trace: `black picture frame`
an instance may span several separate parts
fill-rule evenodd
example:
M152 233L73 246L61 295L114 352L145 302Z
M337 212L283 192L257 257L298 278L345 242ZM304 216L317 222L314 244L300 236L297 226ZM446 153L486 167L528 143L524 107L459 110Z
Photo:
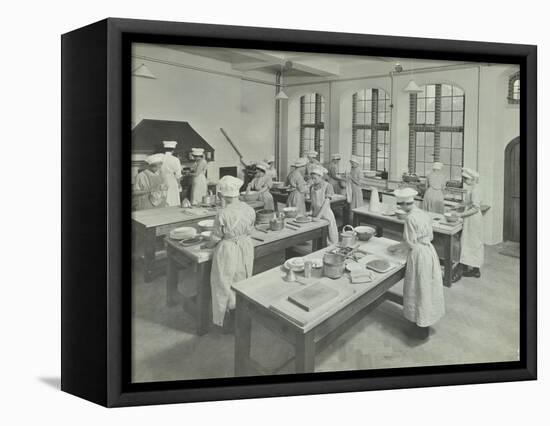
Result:
M334 33L110 18L62 35L62 390L105 406L123 406L372 390L526 380L536 380L537 324L536 320L537 268L537 180L537 46L526 45ZM132 42L168 43L381 56L519 64L521 74L520 127L521 139L521 234L520 361L513 362L269 376L147 383L130 383L130 249L131 234L130 213L130 46Z

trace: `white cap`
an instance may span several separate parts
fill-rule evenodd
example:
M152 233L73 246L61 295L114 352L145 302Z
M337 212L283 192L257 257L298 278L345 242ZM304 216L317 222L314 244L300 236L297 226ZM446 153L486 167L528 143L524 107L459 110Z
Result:
M314 150L309 150L311 151L306 152L306 156L309 157L317 157L318 153Z
M269 168L268 165L262 162L256 164L256 168L262 170L264 172L266 172L268 169Z
M408 188L396 189L394 192L396 199L397 202L404 202L409 203L414 201L414 197L419 193L415 190L407 187Z
M144 160L150 165L155 163L159 163L162 164L164 160L164 154L154 154L149 156Z
M195 156L202 156L204 153L204 149L202 148L192 148L192 155Z
M168 148L175 149L177 145L177 141L163 141L163 144L164 148Z
M356 156L352 156L350 159L350 162L354 162L354 163L359 165L360 163L361 165L361 160L360 158Z
M463 168L462 171L462 176L472 179L477 180L479 177L479 173L476 171L472 169L468 168Z
M265 160L265 163L270 163L275 161L275 160L274 156L271 156Z
M218 183L219 191L223 196L230 197L235 197L239 196L240 190L243 184L242 180L232 176L226 175L221 178Z
M324 167L320 165L315 165L310 172L310 174L316 174L320 176L322 176L329 172L328 171L328 170L324 168Z
M334 153L336 154L331 154L331 159L339 159L337 160L341 159L341 154L339 153Z
M435 170L441 170L443 167L443 163L439 162L434 162L432 166L432 169Z
M296 167L300 167L305 166L308 162L306 158L302 157L301 157L297 159L294 164Z

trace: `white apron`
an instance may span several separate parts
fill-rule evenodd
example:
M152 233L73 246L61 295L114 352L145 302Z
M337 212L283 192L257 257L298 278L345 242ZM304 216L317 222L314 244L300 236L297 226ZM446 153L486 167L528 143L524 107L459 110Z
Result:
M480 190L478 186L474 185L471 190L465 194L465 199L466 209L474 207L478 209L476 213L463 219L463 228L461 238L461 248L460 263L472 267L480 268L484 262L484 252L483 233L482 214L480 209L481 203Z
M237 200L218 212L214 224L213 235L221 240L214 249L210 280L211 284L213 323L222 327L227 309L235 309L235 294L231 288L232 284L243 280L251 276L253 271L254 249L250 235L254 229L255 215L254 209L247 204Z
M333 186L324 180L319 184L317 189L314 187L317 185L312 185L310 189L311 200L311 204L313 216L328 220L329 221L328 238L328 245L338 244L338 230L334 214L330 206L330 201L327 197L334 195Z
M251 189L258 191L262 189L267 188L268 189L260 194L260 199L264 204L263 209L270 210L274 210L274 200L272 195L269 191L272 185L271 177L266 174L262 177L256 177L252 180L251 185Z
M299 170L293 170L289 175L287 179L288 181L288 185L293 188L288 197L287 202L287 206L292 207L297 207L299 214L305 214L306 212L305 198L306 188L306 184L302 175Z
M192 171L198 175L193 176L192 182L191 203L195 205L202 203L202 197L207 195L208 191L207 180L205 174L207 165L206 161L203 159L194 165L194 170Z
M168 206L180 206L180 186L179 181L181 177L181 164L178 158L173 156L171 153L167 152L165 156L161 171L165 184L168 185L166 202Z
M405 219L404 234L404 241L409 248L403 290L403 310L405 318L421 327L427 327L436 323L445 313L442 276L439 258L431 242L433 238L433 232L430 215L421 210L414 207Z
M432 172L427 178L428 189L426 191L423 199L422 208L427 211L437 213L444 214L444 198L443 189L445 185L445 179L442 173L438 172Z
M350 172L349 190L350 194L348 196L350 204L351 209L362 207L364 203L362 189L360 185L361 174L361 170L357 167L358 168L352 168Z

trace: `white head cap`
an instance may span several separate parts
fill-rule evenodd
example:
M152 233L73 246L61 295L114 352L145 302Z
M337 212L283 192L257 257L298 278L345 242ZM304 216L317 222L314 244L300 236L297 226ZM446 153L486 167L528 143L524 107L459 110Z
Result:
M322 176L329 172L328 171L328 170L323 167L324 166L322 166L318 165L314 166L310 172L310 174L316 174L320 176Z
M443 163L439 162L434 162L432 166L432 169L435 170L441 170L443 167Z
M222 195L226 197L238 197L240 189L243 184L242 180L232 176L226 175L221 178L218 183L219 190Z
M273 163L275 160L274 156L270 156L269 158L265 159L265 163Z
M259 169L265 172L268 170L269 166L266 164L262 162L261 162L257 164L256 165L256 169Z
M350 162L352 162L358 165L362 162L361 161L357 156L353 156L350 158Z
M314 150L309 150L311 151L306 152L306 156L309 157L317 157L318 153Z
M403 202L407 203L414 202L414 198L418 193L417 191L411 188L404 188L400 189L396 189L394 192L396 199L397 203Z
M162 164L164 160L164 154L154 154L149 156L144 160L149 164L149 165L157 163L160 164Z
M301 157L297 159L294 164L297 168L298 167L306 166L306 165L308 162L306 158L302 157Z
M202 148L192 148L192 155L195 156L202 156L204 153L204 149Z
M177 141L163 141L163 144L164 148L168 148L175 149L177 145Z
M479 177L479 173L476 171L472 169L468 168L463 168L462 171L462 176L472 179L477 180Z
M337 160L335 159L340 160L341 158L341 154L337 153L333 154L331 154L331 159L333 160Z

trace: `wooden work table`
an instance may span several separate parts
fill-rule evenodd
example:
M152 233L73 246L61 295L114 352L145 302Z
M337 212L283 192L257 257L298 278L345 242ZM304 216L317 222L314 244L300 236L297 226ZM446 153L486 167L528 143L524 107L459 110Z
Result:
M144 272L144 278L145 282L149 282L155 277L155 272L159 269L155 260L156 252L157 238L162 237L169 234L171 230L183 226L191 226L195 225L202 220L214 218L218 210L216 207L199 207L183 208L177 206L171 207L140 210L132 212L133 231L135 239L134 248L137 241L143 248ZM252 207L256 210L263 208L263 202L257 201L247 202Z
M452 224L446 223L443 215L437 213L427 212L432 218L433 230L434 238L432 242L444 267L444 275L443 280L445 286L451 287L452 283L452 272L454 260L458 258L457 248L460 243L460 237L462 230L462 221ZM352 209L353 217L353 226L364 224L375 226L380 231L389 230L403 234L404 221L394 216L385 215L381 213L369 211L369 206ZM382 204L381 211L386 211L390 206Z
M335 194L330 198L331 208L333 211L337 209L342 210L343 215L344 219L349 217L349 204L345 195ZM277 191L275 188L270 191L274 199L277 208L277 203L286 204L288 199L289 193L285 192ZM308 199L306 199L306 209L311 211L311 201Z
M314 372L315 355L365 315L385 300L399 301L398 297L387 292L404 277L406 260L404 254L389 254L388 247L396 243L392 240L374 237L369 241L361 244L360 248L375 257L389 260L394 267L386 273L374 273L375 277L372 282L361 284L351 284L348 272L338 279L322 278L322 269L314 269L314 275L325 285L339 291L338 296L320 307L304 315L300 321L294 320L292 316L277 307L284 306L289 296L306 287L298 282L285 282L283 268L277 267L233 285L236 295L235 354L235 375L240 376L252 374L273 374L273 371L267 372L258 362L251 359L251 325L253 320L258 322L291 344L295 350L294 364L296 373ZM307 255L306 258L321 258L330 247ZM274 372L289 364L290 360Z
M180 242L166 237L168 259L167 274L167 306L182 303L184 308L196 317L197 323L197 334L202 335L207 332L211 321L211 296L210 277L213 249L206 249L202 243L191 246L183 246ZM256 230L252 233L254 249L254 267L253 274L257 274L284 262L286 249L312 240L314 252L326 246L328 231L328 221L321 219L301 226L296 230L292 230L286 227L279 231L270 231L266 233ZM192 298L184 297L178 290L178 271L183 268L191 268L197 286L196 295Z

